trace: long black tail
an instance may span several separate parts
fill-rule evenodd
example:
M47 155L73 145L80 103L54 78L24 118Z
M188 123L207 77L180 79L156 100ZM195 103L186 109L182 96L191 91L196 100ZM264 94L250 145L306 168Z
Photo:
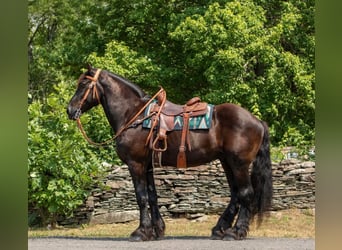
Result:
M252 212L253 218L258 213L258 223L262 222L264 212L269 211L271 207L272 203L273 190L272 177L272 167L270 155L270 147L269 128L265 122L261 121L264 128L264 134L262 143L255 160L253 166L251 176L252 185L254 190L254 195L252 207Z

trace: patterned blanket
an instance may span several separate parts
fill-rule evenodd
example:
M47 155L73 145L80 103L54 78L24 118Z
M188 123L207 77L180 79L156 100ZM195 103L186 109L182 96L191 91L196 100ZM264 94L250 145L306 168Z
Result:
M190 117L189 122L189 128L190 130L201 129L207 129L211 128L212 116L214 105L210 104L208 104L207 109L207 113L204 115L194 117ZM183 117L181 116L175 116L174 119L174 130L182 130L183 126ZM151 119L147 119L142 123L143 128L151 128ZM153 103L151 103L145 110L145 116L147 116L150 112L151 106L152 108Z

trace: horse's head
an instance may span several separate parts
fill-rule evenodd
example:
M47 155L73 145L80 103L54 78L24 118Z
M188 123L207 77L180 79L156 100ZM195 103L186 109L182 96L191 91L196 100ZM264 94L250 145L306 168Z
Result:
M77 89L70 101L67 108L67 113L70 119L77 120L81 115L83 113L100 103L100 95L99 90L101 87L98 79L102 70L93 68L90 66L88 66L88 70L79 77Z

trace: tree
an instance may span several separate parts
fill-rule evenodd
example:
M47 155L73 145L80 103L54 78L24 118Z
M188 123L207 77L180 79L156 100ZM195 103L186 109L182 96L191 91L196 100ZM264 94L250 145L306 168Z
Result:
M198 95L213 103L230 102L237 103L245 107L270 124L273 139L278 142L289 143L283 136L288 132L293 136L304 135L304 142L313 141L314 117L314 89L313 40L312 30L308 30L304 46L297 41L301 38L294 39L304 21L300 11L292 2L282 2L278 1L280 14L278 20L269 25L266 12L263 8L252 1L234 1L221 5L217 3L209 5L204 14L196 14L187 17L169 34L181 44L181 51L184 56L184 68L195 78L193 82L197 82ZM269 27L265 28L268 23Z
M157 89L159 81L158 80L158 72L160 72L160 68L156 65L152 63L151 59L147 56L138 52L133 50L124 43L122 42L112 41L106 45L105 53L102 56L95 53L90 54L87 60L93 63L97 67L109 70L118 74L126 77L130 80L137 84L141 87L146 90L154 91Z
M97 52L104 49L105 43L102 39L103 37L101 27L97 24L99 16L102 12L97 11L102 8L96 1L90 0L84 0L80 6L79 1L53 0L49 1L43 0L33 0L29 1L28 12L29 33L28 39L29 73L29 92L32 100L41 99L43 102L50 93L54 91L54 85L65 79L65 76L73 78L80 73L80 69L85 66L85 58L92 52Z
M29 66L29 88L32 99L42 98L53 91L53 85L59 82L64 76L76 78L87 61L94 58L90 54L101 57L122 46L126 46L126 51L134 51L138 57L150 59L149 68L140 68L137 77L137 72L129 72L130 65L146 65L140 62L135 63L130 57L121 55L120 63L127 67L124 77L136 80L149 90L160 84L168 91L168 96L172 101L181 103L195 95L200 95L204 100L215 103L232 102L242 105L270 124L274 142L286 144L291 142L283 136L293 131L302 135L305 141L312 141L314 137L314 102L315 98L314 49L314 1L249 0L245 1L172 1L167 3L159 0L136 1L132 2L114 0L100 1L86 0L81 6L75 1L54 0L50 1L39 0L29 2L29 21L30 25L29 46L29 53L31 60ZM110 58L104 65L115 68Z
M89 149L84 140L67 119L65 110L72 86L87 63L119 74L142 87L146 92L152 95L160 85L166 89L168 98L175 103L184 103L193 96L198 95L205 101L215 104L230 102L239 104L267 122L271 128L272 144L276 146L313 146L315 134L315 56L314 1L252 0L167 1L155 0L120 1L116 0L84 0L80 6L79 1L53 0L29 0L29 27L28 45L29 67L29 201L47 211L63 213L71 210L65 210L59 201L73 197L74 201L69 204L74 207L85 193L88 180L76 184L71 180L76 174L85 175L103 159L115 158L113 147L106 150ZM90 131L90 137L97 141L105 140L112 133L102 113L97 109L91 112L91 120L87 114L81 117L85 122L86 131ZM75 185L79 187L77 195L69 192L68 185ZM56 197L56 190L62 190L64 196ZM79 167L76 172L74 165ZM54 184L48 184L54 179Z

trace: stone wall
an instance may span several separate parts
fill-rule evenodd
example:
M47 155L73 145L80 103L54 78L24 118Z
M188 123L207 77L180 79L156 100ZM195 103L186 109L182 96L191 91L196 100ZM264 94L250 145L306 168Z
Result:
M222 213L228 204L230 197L230 193L224 172L219 162L216 161L209 164L196 167L192 167L182 170L172 167L154 168L155 181L158 194L158 202L161 212L164 217L185 217L192 218L207 214L213 214ZM59 221L60 225L91 223L106 223L123 222L138 219L139 215L138 207L136 202L134 190L127 166L113 166L109 171L107 177L103 179L104 187L94 189L83 206L75 212L75 216L71 219ZM272 210L279 210L291 208L298 208L302 209L315 207L315 163L310 161L303 162L292 159L272 164L273 176L274 196Z

